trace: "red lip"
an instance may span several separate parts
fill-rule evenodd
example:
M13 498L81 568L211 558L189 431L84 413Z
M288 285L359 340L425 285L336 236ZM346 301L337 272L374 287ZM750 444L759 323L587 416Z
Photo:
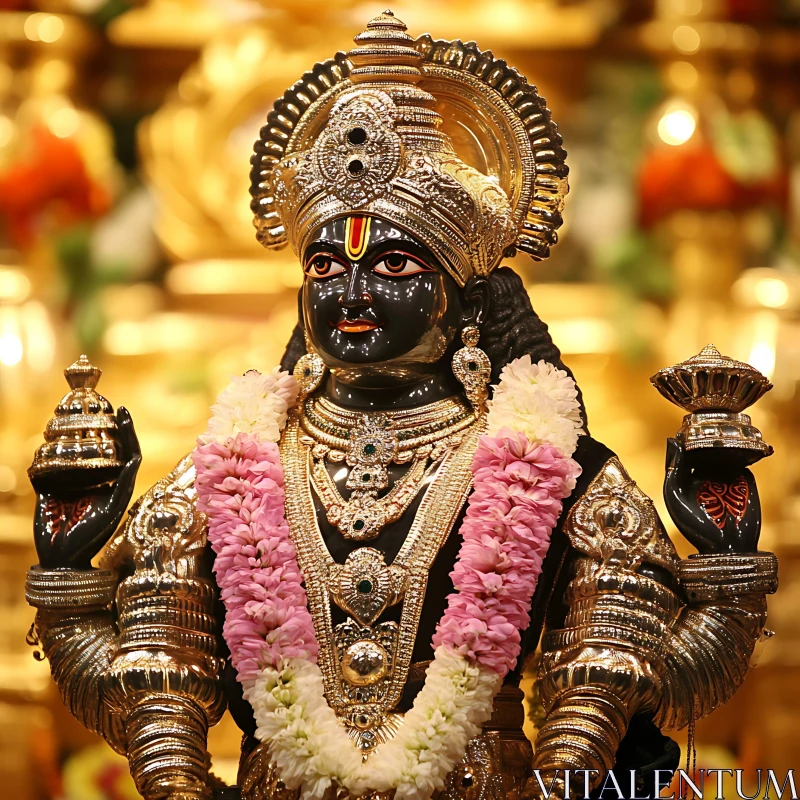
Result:
M335 328L341 332L350 333L360 333L374 330L380 327L377 323L364 319L358 319L356 320L342 320L335 324Z

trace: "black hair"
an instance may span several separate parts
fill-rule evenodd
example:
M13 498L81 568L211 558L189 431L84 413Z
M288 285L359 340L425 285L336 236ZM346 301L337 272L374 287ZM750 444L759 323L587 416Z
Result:
M491 297L488 318L482 327L480 345L489 357L492 364L491 383L496 384L499 380L500 372L507 363L521 356L530 355L534 362L544 360L565 371L574 379L572 371L563 363L560 352L553 341L547 326L536 314L519 275L512 268L502 267L493 271L489 278ZM291 371L297 361L306 351L302 322L298 322L287 345L281 364L283 370ZM586 413L580 389L576 384L584 427L588 434Z
M294 329L288 342L283 356L280 363L281 370L292 372L296 363L306 352L306 347L302 319L301 317Z

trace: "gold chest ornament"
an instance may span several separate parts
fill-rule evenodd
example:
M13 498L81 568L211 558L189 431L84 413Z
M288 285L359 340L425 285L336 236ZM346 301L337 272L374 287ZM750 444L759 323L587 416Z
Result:
M452 425L440 425L439 431L424 431L424 426L355 414L352 441L333 452L334 460L347 451L354 463L349 474L361 477L360 471L380 474L381 458L413 450L402 446L399 441L410 442L426 455L412 454L410 459L425 466L425 492L405 541L391 564L386 564L382 552L370 547L357 548L342 565L335 562L327 549L318 524L314 496L318 472L325 469L321 447L335 448L346 443L332 434L320 436L307 402L290 416L279 447L286 480L286 515L305 582L318 645L326 699L365 757L393 735L403 718L394 711L407 681L431 565L455 523L473 484L471 466L479 435L485 431L485 414L470 413ZM456 403L447 400L424 408L425 413L447 420ZM377 621L388 607L403 602L399 621ZM349 615L346 621L334 626L331 611L332 601ZM376 480L369 490L380 504ZM368 461L359 460L358 447ZM419 480L414 497L423 488Z

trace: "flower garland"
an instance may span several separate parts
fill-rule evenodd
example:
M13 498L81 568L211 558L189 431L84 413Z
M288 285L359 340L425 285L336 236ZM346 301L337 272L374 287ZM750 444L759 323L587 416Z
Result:
M493 697L520 654L520 631L527 627L531 601L563 500L573 490L580 468L571 456L582 431L575 384L566 373L541 360L537 365L527 356L507 364L490 404L488 427L495 434L481 437L473 462L474 488L461 529L463 541L452 576L455 589L433 637L435 652L423 686L396 735L362 763L361 755L325 700L313 624L284 509L284 483L277 442L298 390L293 378L276 370L265 376L252 372L234 380L213 408L208 433L200 438L194 454L198 508L209 516L209 541L216 554L215 572L227 613L223 633L247 700L253 706L259 740L268 743L280 777L289 788L302 787L303 798L321 799L333 782L353 795L395 789L397 800L422 800L444 785L444 779L463 756L468 742L491 715Z

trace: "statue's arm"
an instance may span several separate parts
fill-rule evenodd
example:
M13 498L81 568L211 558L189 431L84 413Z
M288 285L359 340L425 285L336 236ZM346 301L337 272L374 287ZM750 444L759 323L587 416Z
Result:
M777 559L770 553L695 556L680 562L680 580L688 600L677 621L670 629L664 646L661 697L654 719L659 726L678 729L710 713L730 699L744 680L751 667L750 663L754 648L765 628L767 609L766 595L777 590Z
M104 681L117 649L117 632L111 607L117 584L116 572L108 570L49 570L38 567L28 571L26 586L27 601L36 608L35 628L36 635L64 703L75 718L91 731L100 735L118 752L125 753L125 737L123 721L119 713L104 701Z
M140 500L127 522L113 560L127 562L132 572L120 582L116 597L119 633L118 650L108 672L107 702L124 713L128 757L137 788L144 797L194 798L211 796L208 780L207 730L219 721L226 704L220 680L223 663L217 656L220 644L215 613L217 593L211 574L204 517L196 511L191 460L187 457Z
M548 631L543 638L539 690L547 714L535 744L534 767L541 770L595 769L594 786L615 762L617 750L634 714L652 712L660 725L684 725L727 701L744 679L755 643L763 631L766 607L765 594L776 589L776 563L773 555L760 553L705 555L680 561L657 516L653 503L633 482L615 457L608 461L570 512L564 527L576 554L566 595L567 616L560 628Z
M113 603L118 583L117 572L112 569L93 569L91 562L120 522L130 501L141 457L140 449L130 414L121 406L114 419L119 437L119 453L123 466L113 483L91 488L81 490L58 474L48 480L32 477L36 498L34 538L39 564L27 572L26 599L36 610L34 630L65 704L76 718L88 728L101 736L117 751L125 752L124 725L119 713L105 702L105 677L117 650L117 633Z
M211 575L206 545L205 522L194 506L193 471L188 457L135 504L126 522L109 547L100 569L74 572L31 570L28 579L28 598L37 608L37 631L53 675L70 710L83 724L101 734L115 749L126 754L139 792L146 798L170 798L184 800L210 797L206 744L208 727L220 719L225 703L220 681L221 663L217 656L219 641L215 615L216 591ZM42 586L49 579L52 587L47 600L41 600ZM57 576L73 576L56 591Z

